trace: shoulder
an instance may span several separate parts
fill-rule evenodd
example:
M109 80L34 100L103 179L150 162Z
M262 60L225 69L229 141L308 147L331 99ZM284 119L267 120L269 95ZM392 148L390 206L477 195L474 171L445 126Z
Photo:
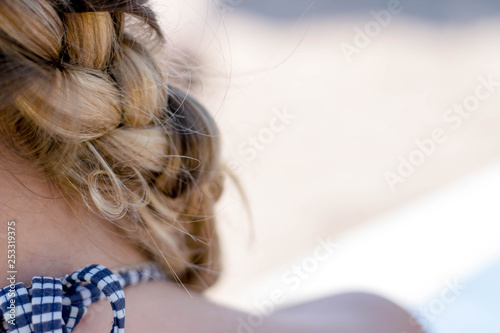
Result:
M205 311L210 310L214 305L209 302L204 296L198 293L185 290L183 287L171 282L159 281L154 281L130 287L125 289L126 301L126 322L127 332L131 333L149 331L161 332L173 331L178 332L187 331L196 331L196 323L193 323L193 318L199 318L203 316Z
M235 328L234 324L239 316L238 312L215 304L210 301L202 294L192 291L188 291L175 283L164 281L151 281L128 287L124 289L126 304L125 324L127 333L141 333L146 331L163 332L191 332L202 331L207 333L224 331L224 328ZM107 300L103 299L89 306L87 314L77 326L74 333L96 332L108 332L112 329L113 316L110 304Z
M363 293L351 293L341 294L278 310L258 325L249 327L248 314L213 303L200 293L189 291L174 283L163 281L148 282L125 288L126 306L126 333L159 332L200 332L209 333L232 332L248 332L263 333L287 331L291 333L360 332L386 333L394 332L422 333L420 327L405 310L387 299L375 295ZM95 332L109 332L112 327L113 316L109 302L105 299L89 306L87 314L74 332L78 333Z
M343 293L282 309L275 314L276 319L279 319L283 326L288 325L295 327L302 326L304 332L312 332L306 330L307 326L315 328L314 332L329 332L333 331L341 333L347 332L352 333L364 332L379 333L397 332L416 333L423 333L422 328L420 326L406 310L393 302L380 296L368 293L358 292L352 292L350 293Z

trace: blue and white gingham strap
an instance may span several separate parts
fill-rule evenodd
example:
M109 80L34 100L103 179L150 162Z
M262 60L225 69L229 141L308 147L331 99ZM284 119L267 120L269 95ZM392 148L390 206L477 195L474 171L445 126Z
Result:
M71 333L76 326L87 312L87 306L103 298L107 298L111 304L114 318L113 327L110 333L123 333L125 325L125 297L123 289L127 286L152 279L162 279L166 277L157 266L152 263L147 263L139 269L118 270L113 272L101 265L89 265L63 278L45 277L38 276L33 278L31 287L26 288L23 282L16 283L13 290L11 285L0 289L0 321L4 324L0 326L0 331L20 333Z

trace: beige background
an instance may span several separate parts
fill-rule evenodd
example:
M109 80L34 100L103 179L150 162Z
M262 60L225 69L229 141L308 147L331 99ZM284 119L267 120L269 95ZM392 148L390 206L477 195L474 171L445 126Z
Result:
M211 296L223 302L244 307L244 302L236 300L250 288L267 283L276 269L306 255L318 245L318 237L336 239L379 223L387 214L424 198L481 171L484 166L494 165L500 155L500 88L455 130L442 118L447 110L474 93L480 78L491 76L500 82L500 48L495 31L500 30L500 19L496 17L460 22L435 23L402 14L393 16L389 25L372 38L370 45L347 61L339 48L342 43L353 43L356 27L362 28L372 19L368 13L346 17L320 18L306 15L300 19L288 21L252 16L237 8L230 8L220 15L209 1L202 0L185 2L161 0L156 3L171 42L199 60L203 78L202 85L194 88L215 115L223 134L225 158L234 169L250 200L253 222L248 219L241 199L230 183L219 208L220 231L223 237L225 269L221 282L211 292ZM392 191L384 178L384 173L397 171L399 154L406 157L417 148L415 141L430 138L434 128L442 128L447 137L414 173ZM238 149L252 137L256 137L272 125L274 114L285 110L295 117L250 159ZM407 219L403 215L386 232L393 232L392 239L413 236L404 232ZM444 228L427 223L423 235L444 232ZM466 186L458 190L466 193L472 188ZM490 224L491 232L497 231L496 226ZM462 225L473 221L456 221ZM413 248L420 243L408 242ZM387 270L388 278L394 273Z

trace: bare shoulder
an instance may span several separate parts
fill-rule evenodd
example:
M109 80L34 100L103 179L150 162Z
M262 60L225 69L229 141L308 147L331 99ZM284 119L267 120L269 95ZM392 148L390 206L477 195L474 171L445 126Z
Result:
M171 282L160 281L146 283L129 288L125 293L127 302L127 332L132 333L148 331L161 332L221 332L220 328L232 326L232 321L238 316L237 312L218 305L210 301L202 294L192 291L188 291L181 286Z
M237 311L223 307L211 302L201 294L193 291L188 291L172 282L162 281L151 281L128 287L124 289L126 304L126 315L125 320L127 333L160 332L224 332L225 328L229 329L235 327L235 323L239 315ZM98 332L108 332L112 329L113 316L110 303L104 299L89 306L87 314L77 326L75 333Z
M282 332L297 333L359 333L363 332L380 333L419 333L423 332L408 313L401 307L379 296L363 293L349 293L336 295L279 310L268 316L264 316L256 325L256 318L249 318L254 315L245 313L213 303L201 294L192 291L188 292L180 286L167 281L155 281L125 288L126 304L126 333L161 332L202 332L206 333L235 332L270 333ZM78 333L95 332L110 332L113 316L108 300L102 300L89 306L87 314L74 332Z
M274 315L282 322L295 327L303 325L308 325L316 332L332 332L328 330L333 328L335 332L344 333L344 332L355 333L367 332L376 333L422 333L424 332L418 323L404 308L385 298L369 293L354 292L339 294L282 309Z

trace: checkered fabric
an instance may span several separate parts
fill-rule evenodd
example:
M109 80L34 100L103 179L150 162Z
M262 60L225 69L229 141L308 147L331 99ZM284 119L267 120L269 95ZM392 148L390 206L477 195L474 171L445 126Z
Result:
M165 275L161 271L154 263L147 262L135 267L131 266L112 271L101 265L90 265L62 278L37 276L33 277L31 286L27 287L21 282L0 289L0 332L27 333L44 333L48 332L57 333L71 333L76 326L87 312L87 306L101 299L107 298L111 305L113 311L114 321L111 333L123 333L125 326L125 296L122 288L150 280L158 280L165 279Z

